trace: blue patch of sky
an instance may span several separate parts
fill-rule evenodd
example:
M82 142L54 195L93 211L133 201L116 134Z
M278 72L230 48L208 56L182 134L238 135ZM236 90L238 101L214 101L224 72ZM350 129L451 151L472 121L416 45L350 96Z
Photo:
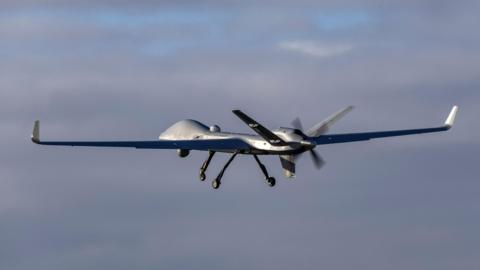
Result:
M140 27L147 24L156 23L190 24L195 23L207 23L212 21L216 21L224 19L230 14L225 10L201 10L179 9L154 9L142 12L136 11L131 11L120 9L80 9L58 8L46 8L37 7L33 8L16 10L0 10L0 18L27 16L38 17L57 17L69 19L73 21L81 20L115 26L116 25L126 27Z
M195 31L199 31L200 35L196 34L189 37L188 34L179 38L174 38L150 40L142 44L138 43L138 52L159 56L173 53L180 49L190 48L209 44L222 39L226 23L230 17L234 15L236 11L217 9L212 10L172 9L155 9L147 11L131 11L119 9L79 9L79 10L64 8L34 8L26 10L20 10L9 13L0 12L0 18L24 17L34 21L38 19L45 21L59 22L66 24L87 24L94 27L110 29L114 29L120 33L122 30L142 32L146 27L153 27L158 26L170 28L174 31L181 31L187 27Z
M107 11L95 12L93 18L98 22L110 26L133 27L142 27L151 24L159 24L163 23L168 24L202 24L206 25L225 20L228 15L223 11L205 11L183 10L176 10L172 9L170 10L159 10L148 12L125 12Z
M201 46L205 46L215 40L221 39L224 26L230 15L229 12L221 10L212 10L208 11L202 10L174 9L165 10L156 10L149 12L133 13L110 11L104 11L93 14L95 21L106 27L123 28L131 28L140 30L145 27L158 25L164 26L168 26L181 32L183 26L189 26L198 27L198 31L201 31L201 35L194 35L188 39L188 35L180 39L158 40L152 41L140 47L138 52L155 56L162 56L174 53L179 50Z
M254 31L228 34L228 24L231 19L239 14L243 10L229 9L213 9L209 10L203 9L155 9L148 11L128 11L120 9L108 9L82 10L37 8L32 10L21 11L16 14L2 14L7 16L24 15L37 16L65 22L82 23L89 23L100 27L141 31L145 27L158 25L170 27L175 30L182 31L182 26L194 26L200 29L201 35L186 36L179 39L175 38L167 40L155 40L139 45L138 50L142 53L157 55L171 54L178 50L202 46L206 47L225 46L267 47L278 41L286 38L292 33L283 33L277 32L270 35L258 37ZM304 15L311 20L322 31L336 32L364 26L375 22L376 18L373 13L367 10L347 10L305 11ZM303 36L307 39L313 37Z
M375 23L376 17L372 12L365 10L340 10L338 11L322 12L318 13L315 17L315 22L320 29L330 31L349 29L363 26L365 25Z

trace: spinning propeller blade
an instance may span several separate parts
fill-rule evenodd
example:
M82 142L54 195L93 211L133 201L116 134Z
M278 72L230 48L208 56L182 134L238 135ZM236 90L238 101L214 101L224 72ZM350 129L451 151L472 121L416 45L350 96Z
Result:
M309 151L313 163L317 169L321 169L325 164L326 163L322 157L313 149ZM292 127L301 131L304 132L303 130L303 126L301 121L297 116L291 123ZM298 154L297 156L296 154L296 159L297 159L303 154Z
M303 128L301 120L298 117L294 119L291 123L292 127L294 127L294 128L299 130L303 132Z
M310 153L311 158L314 164L317 169L321 169L325 164L326 163L322 157L314 150L313 149L309 151Z

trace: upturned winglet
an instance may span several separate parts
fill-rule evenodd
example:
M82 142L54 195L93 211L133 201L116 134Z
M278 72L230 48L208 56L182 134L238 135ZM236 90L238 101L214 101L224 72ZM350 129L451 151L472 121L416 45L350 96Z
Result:
M458 106L453 106L453 107L448 116L446 120L444 125L449 129L453 126L456 116L456 115L458 111Z
M34 127L31 135L31 139L33 143L39 144L40 142L40 121L38 120L36 120L34 124Z

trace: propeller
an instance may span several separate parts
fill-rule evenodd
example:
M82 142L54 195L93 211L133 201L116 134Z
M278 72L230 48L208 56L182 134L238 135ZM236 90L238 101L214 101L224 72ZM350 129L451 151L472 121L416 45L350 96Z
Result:
M322 157L318 154L318 152L312 149L312 150L309 151L311 158L314 164L317 169L321 169L325 164L326 163Z
M312 149L310 151L309 149L310 156L312 160L313 163L317 169L321 169L325 164L326 163L324 159L320 156L316 150ZM303 126L301 121L297 116L291 123L291 124L294 128L299 130L303 132ZM298 159L301 155L302 154L298 154L294 157Z
M297 117L291 122L291 124L294 128L299 130L303 132L303 128L301 120Z

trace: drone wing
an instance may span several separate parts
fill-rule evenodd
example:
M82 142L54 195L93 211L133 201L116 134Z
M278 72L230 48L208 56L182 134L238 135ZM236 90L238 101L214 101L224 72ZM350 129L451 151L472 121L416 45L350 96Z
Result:
M313 139L317 145L352 142L368 140L378 138L388 137L409 135L427 133L446 131L450 129L453 125L458 110L458 106L454 106L450 112L443 126L430 128L412 129L403 130L383 131L371 132L357 133L337 134L323 135L313 138Z
M35 123L31 138L34 143L42 145L67 146L99 147L119 147L145 149L174 149L197 150L215 150L219 151L224 150L248 150L252 148L251 146L241 139L217 139L207 140L209 139L201 140L163 140L141 141L40 141L40 125L39 121L35 121Z

